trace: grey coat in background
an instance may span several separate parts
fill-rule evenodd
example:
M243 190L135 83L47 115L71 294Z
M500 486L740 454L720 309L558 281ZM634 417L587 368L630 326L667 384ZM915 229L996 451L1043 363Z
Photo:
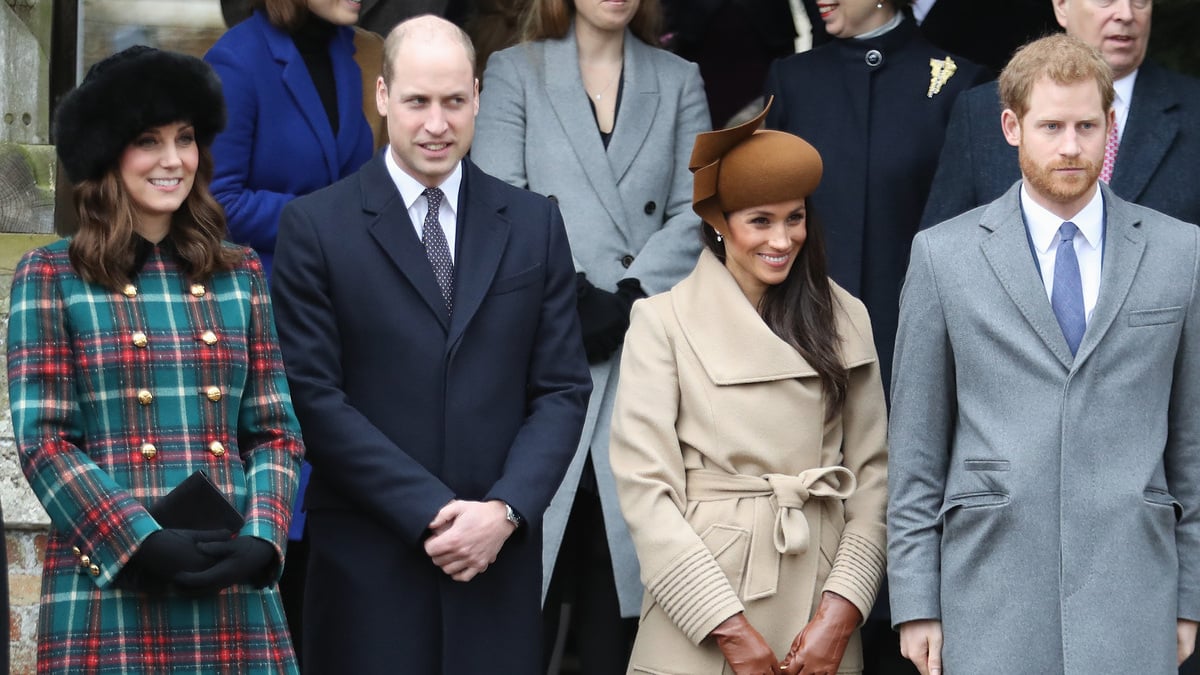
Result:
M665 291L693 270L700 248L699 219L691 209L692 177L687 168L695 136L709 129L709 115L698 67L669 53L646 45L626 31L622 97L609 147L604 147L581 78L574 32L563 39L526 43L492 54L485 75L471 159L487 172L510 183L550 197L562 210L576 269L598 288L612 292L622 278L637 278L648 295ZM617 502L608 455L609 429L617 382L618 351L610 360L591 366L593 389L581 442L561 488L544 516L544 593L549 582L587 453L590 448L599 487L622 616L637 616L642 596L636 555Z
M996 672L1090 674L1127 672L1166 674L1176 672L1176 618L1200 619L1200 267L1200 229L1122 200L1102 184L1106 223L1099 299L1076 356L1072 357L1047 298L1023 225L1018 184L996 201L917 235L903 292L894 371L889 461L888 568L893 622L941 618L947 674Z

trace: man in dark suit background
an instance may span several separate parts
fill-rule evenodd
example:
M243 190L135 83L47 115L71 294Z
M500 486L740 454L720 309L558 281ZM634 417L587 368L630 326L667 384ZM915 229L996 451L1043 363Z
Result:
M1098 48L1114 72L1116 93L1117 141L1111 175L1105 180L1118 196L1191 223L1200 223L1200 190L1195 189L1196 174L1200 173L1200 81L1168 70L1144 58L1150 35L1152 0L1115 0L1106 4L1088 0L1051 0L1058 23L1069 33ZM1006 143L999 122L1001 110L996 84L991 82L960 95L952 114L937 171L922 220L925 228L1000 197L1020 176L1016 149Z
M288 205L281 218L272 290L285 363L313 469L307 500L311 545L304 631L306 673L535 673L540 666L541 519L579 440L590 384L576 316L574 271L561 216L549 200L489 177L464 158L472 140L479 99L473 49L464 32L442 19L426 16L401 23L388 37L376 105L387 116L390 146L356 174Z

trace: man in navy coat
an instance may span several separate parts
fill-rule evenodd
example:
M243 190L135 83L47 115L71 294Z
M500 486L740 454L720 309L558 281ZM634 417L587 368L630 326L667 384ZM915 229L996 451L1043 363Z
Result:
M1115 75L1118 145L1109 185L1119 197L1191 223L1200 223L1200 192L1195 187L1200 168L1200 81L1163 68L1145 59L1150 33L1152 0L1123 0L1101 3L1090 0L1051 0L1059 24L1070 34L1099 49ZM960 96L952 113L937 170L921 222L923 229L999 198L1020 176L1016 149L1005 141L1000 123L1001 107L995 82L976 87Z
M463 31L441 19L425 15L398 25L386 41L384 72L377 85L377 106L387 119L391 146L354 175L290 204L282 214L272 289L285 363L313 469L307 500L311 545L304 631L305 671L314 673L535 673L540 667L541 518L578 443L591 384L575 312L575 276L561 215L551 201L486 175L464 158L472 140L479 99L473 49Z

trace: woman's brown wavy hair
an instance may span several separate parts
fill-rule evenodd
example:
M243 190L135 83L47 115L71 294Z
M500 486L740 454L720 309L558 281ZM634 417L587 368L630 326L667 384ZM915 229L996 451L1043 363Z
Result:
M118 291L130 282L129 273L135 262L135 213L133 203L121 180L118 167L114 167L100 178L84 180L74 186L73 193L80 226L69 246L69 258L73 267L85 280ZM192 188L182 205L173 215L168 236L184 264L190 279L198 282L208 280L216 271L232 269L244 256L241 251L221 245L226 233L225 213L208 189L213 173L213 160L208 147L200 147L198 165Z

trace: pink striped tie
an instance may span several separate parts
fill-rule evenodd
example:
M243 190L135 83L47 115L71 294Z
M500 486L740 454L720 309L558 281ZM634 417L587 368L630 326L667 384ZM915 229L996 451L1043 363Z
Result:
M1115 118L1114 119L1106 143L1104 156L1100 174L1100 180L1109 184L1113 171L1116 157L1118 152L1119 140L1118 124Z

